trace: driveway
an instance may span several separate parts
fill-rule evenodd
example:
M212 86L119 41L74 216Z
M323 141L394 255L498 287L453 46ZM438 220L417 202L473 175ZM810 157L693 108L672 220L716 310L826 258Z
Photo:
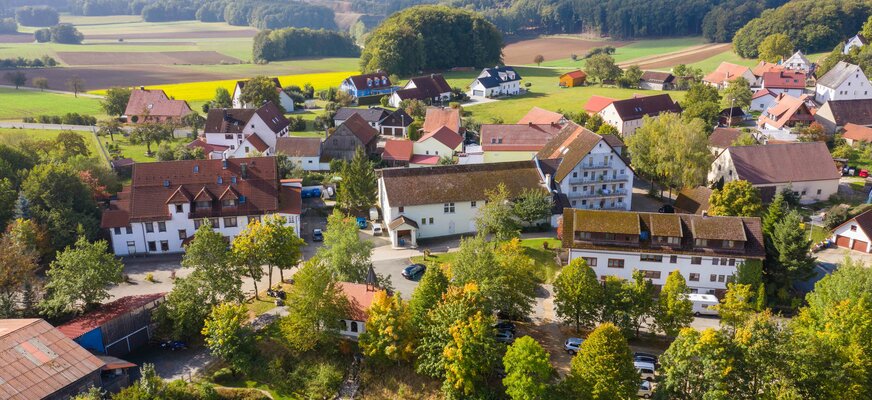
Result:
M463 107L467 107L494 102L499 100L494 98L489 98L482 96L472 96L471 94L467 93L469 95L469 99L467 102L463 103Z
M200 346L183 350L173 351L162 349L156 344L150 344L124 357L124 359L139 365L146 363L154 364L155 370L160 377L167 381L182 379L191 380L191 378L199 373L215 359L209 352L205 346Z

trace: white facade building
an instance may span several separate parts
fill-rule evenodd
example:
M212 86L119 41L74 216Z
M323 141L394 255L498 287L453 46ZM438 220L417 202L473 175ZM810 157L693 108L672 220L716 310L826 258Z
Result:
M845 44L843 48L843 54L849 54L852 48L857 48L862 47L868 43L867 39L861 34L858 34L849 39Z
M272 78L272 80L275 85L279 98L279 102L282 107L288 113L293 112L295 109L293 99L288 94L284 92L278 78ZM258 105L243 103L241 99L242 91L247 81L237 81L232 94L231 104L233 108L254 108Z
M501 183L505 185L511 196L517 196L526 189L546 190L543 180L533 161L439 166L415 168L387 168L379 171L378 190L379 203L392 245L397 248L417 245L419 239L471 233L476 231L474 220L487 198L486 192L493 190Z
M635 130L641 127L644 116L655 117L662 113L666 112L681 113L681 107L670 98L669 94L661 94L652 96L634 97L629 99L613 101L599 112L605 122L616 128L621 136L626 137L633 134Z
M188 160L135 164L131 185L125 188L103 213L101 227L109 231L115 256L125 256L182 252L204 220L209 220L214 229L230 240L241 232L250 222L271 215L277 215L295 228L296 235L300 235L301 187L299 182L279 182L275 158L267 157L220 160Z
M792 55L781 63L786 69L794 71L799 71L804 73L808 73L812 69L812 64L801 51L797 51Z
M872 211L867 211L859 215L846 221L833 229L831 238L838 247L868 253L872 252L872 239L870 239L869 232L872 232Z
M290 122L283 116L278 108L270 102L257 109L211 109L207 115L203 136L205 142L213 152L219 149L223 149L221 157L232 158L245 157L250 153L256 151L266 155L275 155L276 140L280 137L288 136Z
M860 67L856 65L841 61L817 81L815 89L815 101L819 104L823 104L830 100L847 100L872 99L872 85Z
M521 76L511 67L495 67L493 68L485 68L474 81L470 84L471 95L481 97L508 96L520 94L520 86Z
M562 237L564 248L569 249L569 261L583 258L601 280L611 276L629 280L635 270L641 270L659 292L671 272L678 270L685 279L692 293L701 293L722 295L726 290L726 285L735 274L739 266L751 260L758 262L765 258L760 218L722 217L711 217L688 214L674 214L581 210L564 210Z

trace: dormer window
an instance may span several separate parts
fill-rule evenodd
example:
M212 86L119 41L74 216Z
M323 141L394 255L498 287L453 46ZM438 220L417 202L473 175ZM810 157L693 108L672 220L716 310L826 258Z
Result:
M197 201L195 204L196 208L201 209L211 208L211 202L209 201Z
M237 204L235 199L224 199L226 200L222 200L222 207L235 207Z
M220 175L218 178L217 176L217 184L221 184L223 183L223 179Z
M736 244L737 243L731 240L725 240L723 243L723 247L726 248L731 248L735 247Z
M695 240L695 245L700 247L704 247L708 245L707 241L706 239L702 239L698 238L696 239Z

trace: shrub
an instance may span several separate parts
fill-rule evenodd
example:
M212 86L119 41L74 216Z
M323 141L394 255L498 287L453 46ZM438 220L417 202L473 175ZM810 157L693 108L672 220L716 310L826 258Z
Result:
M51 33L50 29L46 28L42 28L35 31L34 34L35 40L40 43L50 42L51 38Z
M211 378L211 381L220 384L225 384L230 382L236 379L236 375L232 369L226 367L218 370L214 372Z

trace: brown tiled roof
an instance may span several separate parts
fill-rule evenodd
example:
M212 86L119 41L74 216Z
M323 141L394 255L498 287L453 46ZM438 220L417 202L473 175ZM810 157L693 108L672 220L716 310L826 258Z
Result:
M790 71L775 71L771 72L765 72L762 76L763 86L770 88L793 89L804 89L806 76L805 73Z
M419 138L418 143L422 143L432 138L436 140L451 149L456 149L463 141L463 139L457 132L446 126L443 126L436 130L425 134Z
M732 144L742 133L739 129L729 128L715 128L711 135L709 137L709 146L717 148L724 149L732 145Z
M761 221L756 217L706 217L689 214L665 214L624 211L578 210L568 208L563 211L563 247L596 250L667 254L712 255L732 257L739 256L758 259L764 258L765 254ZM640 235L639 246L613 245L588 241L574 241L574 232L608 233ZM673 223L666 231L660 231L657 224L665 219L677 219L680 223L682 238L679 246L674 247L655 244L641 234L656 229L660 232L675 232L677 228ZM693 241L697 238L715 240L732 240L744 243L744 247L739 252L722 249L696 247Z
M382 154L382 159L386 161L403 161L407 162L411 160L414 143L410 140L387 140L385 143L384 150Z
M764 96L768 96L777 97L775 96L777 95L768 89L764 88L759 90L758 90L753 94L752 99L753 100Z
M385 192L392 207L432 204L466 201L480 201L487 198L485 193L495 189L500 183L504 183L511 196L517 196L525 189L545 189L533 160L514 162L438 166L415 168L391 168L379 170L380 175L384 182Z
M736 146L727 148L736 172L737 177L756 185L763 184L775 184L795 182L839 179L840 175L824 142L809 142L807 143L771 144L763 146Z
M443 126L447 127L456 133L460 133L460 110L458 109L447 107L429 107L426 111L425 119L422 128L425 133L434 132Z
M860 125L872 125L872 99L862 99L858 100L830 100L824 104L823 108L829 107L837 126L843 126L848 123L852 123Z
M604 109L613 102L616 100L614 99L596 95L592 95L589 99L583 108L589 113L598 113Z
M712 193L711 189L704 186L700 186L695 188L688 188L680 191L676 199L674 207L684 213L696 214L700 214L704 211L707 211L709 207L709 200Z
M644 116L655 116L665 112L681 113L681 107L675 102L671 98L669 94L658 94L660 95L634 97L629 99L613 101L611 106L614 106L617 113L623 121L640 119Z
M656 83L669 83L673 81L675 77L670 73L666 72L650 71L644 71L640 79L644 81Z
M396 218L388 224L389 229L394 230L405 224L415 228L419 228L417 222L403 215Z
M872 235L872 210L869 210L854 217L844 222L831 230L834 232L840 227L852 222L857 224L864 233L868 236Z
M374 290L370 290L368 286L364 284L345 282L336 282L339 288L349 301L348 319L358 321L367 321L368 317L368 312L378 288Z
M182 187L189 193L195 194L193 199L212 199L214 207L204 210L195 210L193 217L212 217L267 214L279 211L278 181L275 157L259 157L257 158L235 158L224 160L190 160L144 163L134 164L131 186L125 189L130 191L129 206L129 221L138 222L168 220L170 216L166 202ZM231 185L240 196L244 196L246 200L231 208L222 208L220 203L216 201L215 193L222 193ZM102 225L106 227L111 225L104 212ZM246 165L246 178L242 177L242 164ZM223 162L227 162L227 169L222 168ZM113 217L111 222L118 223Z
M712 72L703 78L703 81L718 84L720 84L726 81L731 81L743 75L747 71L751 70L747 67L726 62L722 62L715 71Z
M287 128L290 122L276 105L271 102L268 102L257 109L256 108L256 113L267 125L275 134Z
M520 123L518 124L483 124L480 129L481 139L481 146L484 151L539 151L550 140L559 133L562 128L560 124L546 124Z
M293 186L281 185L279 191L279 212L287 214L301 214L302 210L302 206L301 187Z
M785 69L784 67L775 63L771 63L764 61L760 61L752 70L753 75L760 77L765 73L770 72L775 72L784 71Z
M184 186L179 186L173 194L169 198L166 203L169 204L181 204L188 203L194 200L193 196L188 191Z
M575 230L582 232L591 232L621 234L640 235L641 231L640 219L636 213L626 212L617 212L605 213L592 210L576 210L574 215L575 219Z
M214 108L209 110L204 127L204 133L219 133L232 134L241 133L248 123L257 110L252 109Z
M101 218L101 228L107 229L110 228L119 228L128 226L130 221L129 206L130 208L130 192L129 187L124 187L122 191L116 194L117 200L111 201L108 209L103 210Z
M601 142L603 138L587 129L573 123L568 123L560 132L537 153L537 158L542 159L560 159L560 163L555 172L553 179L557 182L562 182L590 151Z
M414 83L417 90L423 95L427 97L436 97L443 93L451 92L452 89L445 79L442 74L431 74L431 75L415 77L410 79L410 82Z
M367 123L359 114L354 114L342 123L337 129L343 128L347 129L365 145L369 143L378 136L378 131Z
M245 139L257 150L261 152L266 152L270 147L262 140L258 134L249 134Z
M359 108L342 107L337 111L334 117L335 120L347 120L351 115L356 114L361 115L367 122L374 123L380 122L391 113L387 110L381 107Z
M370 88L385 88L390 87L392 83L387 73L379 71L374 73L357 75L351 76L347 78L353 82L356 88L360 90ZM367 86L367 79L370 79L374 84L376 81L376 77L378 83L371 86ZM384 84L383 77L387 81Z
M150 116L173 117L180 118L192 112L186 101L180 100L173 100L168 97L163 90L157 89L133 89L131 93L125 112L129 116L142 115L147 112Z
M276 143L276 152L293 157L319 157L321 150L321 139L316 137L278 137Z
M612 148L615 148L624 147L625 145L621 138L616 135L610 134L603 134L605 135L601 135L604 141L609 144Z
M872 142L872 128L851 123L849 123L844 126L843 138L858 141Z
M684 236L680 217L675 214L651 214L649 217L649 227L652 235L655 236L680 237Z
M53 394L94 373L100 371L104 363L42 319L2 319L0 323L0 385L0 398L11 400L25 400L53 398Z
M198 138L193 141L186 146L189 148L202 148L207 157L210 153L215 152L222 152L228 149L230 147L220 145L210 144L203 140Z
M156 293L143 295L127 296L119 298L109 303L102 305L97 309L80 316L64 324L57 327L60 332L70 339L75 339L86 333L132 311L137 310L164 297L166 293Z
M545 125L552 124L558 124L565 119L564 115L559 113L537 107L533 107L526 115L519 120L518 124L541 124Z

